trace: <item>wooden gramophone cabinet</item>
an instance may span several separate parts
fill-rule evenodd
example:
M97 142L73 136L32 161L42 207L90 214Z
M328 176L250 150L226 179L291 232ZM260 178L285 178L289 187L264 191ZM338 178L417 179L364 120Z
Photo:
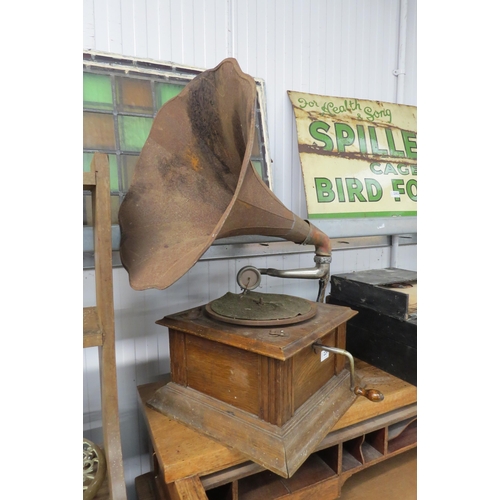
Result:
M318 303L315 316L303 322L286 326L257 327L226 324L210 317L202 306L160 319L157 323L169 328L171 364L171 382L159 389L148 404L168 416L182 422L230 447L236 448L252 460L284 477L290 477L304 461L356 398L350 387L350 372L345 369L346 357L313 349L313 343L320 341L323 345L345 348L346 338L346 322L357 313L347 307Z

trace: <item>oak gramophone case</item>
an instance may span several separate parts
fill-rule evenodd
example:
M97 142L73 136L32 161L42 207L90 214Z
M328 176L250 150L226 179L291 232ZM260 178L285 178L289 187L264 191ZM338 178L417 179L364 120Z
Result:
M241 451L252 460L285 477L291 476L360 394L375 402L384 397L374 389L366 389L355 375L353 358L346 350L346 322L357 313L349 307L323 304L330 275L331 250L329 236L288 210L257 175L250 162L255 130L256 85L254 79L242 72L235 59L226 59L215 68L199 74L179 94L160 109L137 163L130 189L120 208L121 258L133 289L166 288L185 274L217 238L249 234L279 237L300 244L315 246L315 266L309 269L287 270L244 268L237 274L241 294L229 293L210 303L160 319L158 323L168 328L170 343L171 381L156 392L149 404L162 413ZM316 302L296 297L255 292L262 273L285 278L318 279L319 291Z

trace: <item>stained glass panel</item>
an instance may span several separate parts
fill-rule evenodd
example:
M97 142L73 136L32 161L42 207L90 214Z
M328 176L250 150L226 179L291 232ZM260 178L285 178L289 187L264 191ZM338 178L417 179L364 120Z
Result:
M122 77L116 77L117 101L117 107L119 112L127 112L153 114L153 99L151 89L151 83L149 80L145 80Z
M109 114L89 112L83 112L83 145L84 149L115 149L115 136L113 115Z
M184 87L184 85L157 82L155 86L156 101L157 109L161 108L166 102L180 93Z
M87 73L84 72L83 77L83 102L84 108L89 108L103 110L113 110L113 102L111 78L110 76L97 74Z
M151 129L154 117L160 108L171 99L179 94L192 77L192 69L185 73L177 66L165 65L165 75L150 73L136 67L134 62L124 59L119 65L106 67L107 61L101 61L95 65L88 59L84 62L83 83L83 171L89 171L94 152L103 152L108 154L110 169L110 188L112 199L112 213L113 225L118 223L117 216L119 205L129 188L137 161ZM262 155L264 146L259 112L252 154L252 162L259 175L267 175L265 159ZM83 221L85 225L92 225L92 215L89 195L84 193ZM92 61L99 60L99 55L92 55Z
M120 145L122 150L127 151L140 152L149 134L153 122L153 118L130 116L119 116L118 118Z

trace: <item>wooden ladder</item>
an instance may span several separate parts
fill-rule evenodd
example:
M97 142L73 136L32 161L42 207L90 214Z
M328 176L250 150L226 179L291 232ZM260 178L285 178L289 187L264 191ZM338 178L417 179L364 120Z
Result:
M92 205L94 240L95 270L96 306L83 308L83 348L98 346L99 351L102 419L103 427L103 445L106 461L109 498L113 500L126 500L126 495L119 421L115 345L115 330L113 290L110 181L108 158L106 154L96 153L91 162L90 172L83 172L83 189L92 191Z

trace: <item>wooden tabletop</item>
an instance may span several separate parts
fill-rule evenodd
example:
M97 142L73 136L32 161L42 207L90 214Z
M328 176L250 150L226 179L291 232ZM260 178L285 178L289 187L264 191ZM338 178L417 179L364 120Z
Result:
M204 475L246 462L248 458L236 450L227 447L170 418L147 406L146 402L153 396L154 392L167 382L167 377L164 381L138 386L138 392L143 412L160 470L164 476L164 480L167 484L192 475ZM335 431L406 406L417 403L417 389L418 388L364 362L356 360L356 373L361 379L365 387L379 389L385 395L382 402L374 403L362 397L358 398L330 431Z

